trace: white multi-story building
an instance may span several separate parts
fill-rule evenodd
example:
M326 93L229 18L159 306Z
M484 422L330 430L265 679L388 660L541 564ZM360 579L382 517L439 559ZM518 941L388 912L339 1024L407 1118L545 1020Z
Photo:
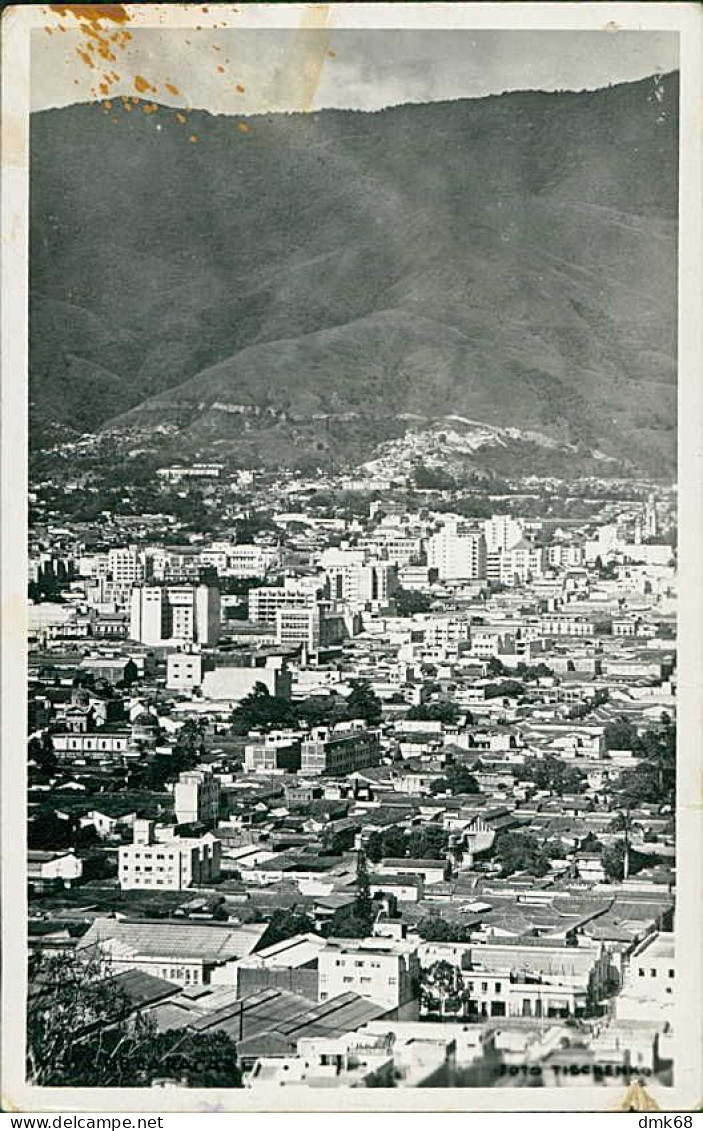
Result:
M550 567L563 568L577 568L583 565L585 558L585 549L583 545L579 543L554 543L548 547L546 552L547 558L547 562Z
M176 891L215 881L220 877L220 841L210 833L198 838L174 838L166 840L156 840L154 822L146 820L135 820L134 825L134 843L119 848L118 879L122 890L147 889Z
M132 585L145 580L148 576L148 560L145 554L133 546L110 549L108 553L108 574L115 585L120 586Z
M293 648L302 645L315 652L320 646L321 638L321 617L319 605L314 605L306 608L286 608L278 610L276 616L276 643L282 647Z
M524 522L507 515L494 515L483 523L483 529L488 553L509 549L523 538L524 530Z
M166 645L185 642L213 645L218 642L220 626L220 589L206 584L141 585L135 585L132 591L130 615L130 638L151 645Z
M594 637L596 633L596 622L592 619L577 615L567 616L556 614L542 618L539 625L539 631L544 636Z
M444 648L461 643L468 642L470 638L470 622L468 618L453 616L428 616L421 623L424 630L424 641L427 646Z
M325 572L328 583L330 598L334 601L341 601L356 609L371 605L377 607L386 605L397 587L397 568L389 561L367 560L364 550L330 550L324 551L320 558L320 563Z
M185 651L168 654L167 662L166 686L168 690L183 691L191 691L196 687L201 687L203 675L203 657L199 652Z
M249 608L249 619L256 622L276 624L278 611L282 609L308 609L315 606L320 590L324 583L322 578L286 578L283 586L268 586L250 589L248 594Z
M482 532L466 522L455 521L445 525L443 529L429 538L427 544L427 567L436 569L440 580L470 580L486 578L486 541Z
M243 578L252 577L262 577L278 560L280 551L275 547L241 543L232 547L228 554L227 573L231 576Z
M174 805L176 817L179 824L190 824L200 822L214 822L218 818L220 799L220 786L218 778L209 769L196 769L181 773L174 789Z
M349 941L329 941L326 947L318 953L319 989L319 1001L325 1001L346 993L354 993L397 1011L400 1018L412 1019L418 1016L418 986L420 971L420 965L416 949L405 942L373 937L368 939Z
M510 548L497 550L487 556L487 573L489 580L499 581L506 585L521 585L544 574L547 564L547 557L545 549L525 539L522 539Z
M393 529L379 529L374 534L361 539L359 545L367 553L369 557L383 560L395 565L400 566L416 562L420 559L422 545L420 537L413 537Z
M647 936L634 950L630 956L622 990L615 1000L615 1015L618 1020L628 1020L640 1022L653 1022L663 1027L672 1017L675 996L674 992L676 973L674 934L661 932Z

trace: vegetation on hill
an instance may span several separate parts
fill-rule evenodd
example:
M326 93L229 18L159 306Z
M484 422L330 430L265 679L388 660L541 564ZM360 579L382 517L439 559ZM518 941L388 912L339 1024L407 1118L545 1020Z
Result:
M589 93L515 92L491 98L393 107L374 114L340 111L255 117L245 138L231 118L194 111L190 118L200 144L187 147L172 114L122 115L117 127L97 104L42 111L31 122L31 410L35 444L65 428L83 431L113 425L174 426L177 449L223 441L243 458L279 465L354 459L407 429L407 412L430 420L447 410L490 423L540 429L559 440L597 448L658 471L674 467L678 78L671 74ZM550 464L548 451L530 453Z

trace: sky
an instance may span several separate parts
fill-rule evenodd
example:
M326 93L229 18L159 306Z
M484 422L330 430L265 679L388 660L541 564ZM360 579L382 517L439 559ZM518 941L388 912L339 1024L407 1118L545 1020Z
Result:
M99 29L105 48L74 21L54 19L54 23L32 33L31 107L36 110L97 98L140 95L166 105L207 109L214 113L243 115L274 111L316 110L329 107L374 110L393 104L475 97L517 89L591 89L678 69L678 33L652 31L380 30L338 30L311 26L301 29L204 28L196 29L133 28L128 40L119 28ZM113 59L99 58L106 49Z

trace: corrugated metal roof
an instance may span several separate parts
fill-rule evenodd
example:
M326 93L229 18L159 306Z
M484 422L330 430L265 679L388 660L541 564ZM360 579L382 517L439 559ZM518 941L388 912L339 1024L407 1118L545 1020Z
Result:
M267 924L251 924L232 927L183 921L128 921L103 918L95 921L79 944L81 949L94 944L110 940L119 941L120 947L137 955L184 960L190 959L213 962L223 962L228 959L242 957L251 953L266 929Z

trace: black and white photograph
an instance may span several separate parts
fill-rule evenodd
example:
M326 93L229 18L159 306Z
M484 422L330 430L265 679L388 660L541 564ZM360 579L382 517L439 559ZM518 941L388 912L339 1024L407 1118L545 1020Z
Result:
M22 74L3 78L3 215L12 238L3 248L3 808L4 1032L15 1019L3 1090L15 1110L205 1110L215 1095L222 1110L693 1110L700 1080L700 805L701 788L700 575L700 205L684 125L700 90L700 8L685 4L18 5L3 12L4 51Z

